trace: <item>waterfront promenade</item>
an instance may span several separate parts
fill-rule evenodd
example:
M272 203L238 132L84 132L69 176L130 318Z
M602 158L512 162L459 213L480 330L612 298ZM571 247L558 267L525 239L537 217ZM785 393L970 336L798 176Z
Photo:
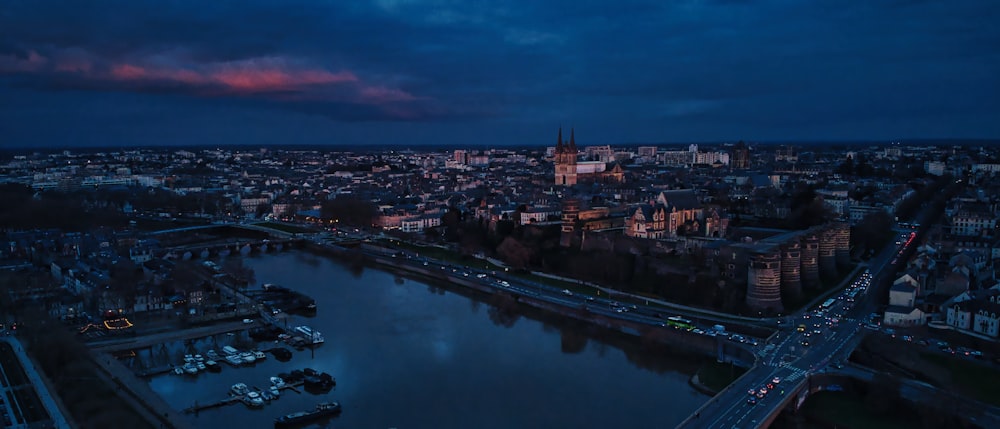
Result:
M65 416L65 411L60 405L57 398L53 396L51 387L36 369L32 361L17 338L12 336L2 336L0 339L10 345L14 353L17 357L24 372L34 389L47 412L54 427L60 429L68 429L75 428Z
M156 393L151 389L146 381L140 378L118 360L107 354L103 353L91 352L91 359L102 370L97 373L119 392L119 399L126 402L149 422L158 422L160 428L188 429L194 429L194 427L182 413L172 408Z

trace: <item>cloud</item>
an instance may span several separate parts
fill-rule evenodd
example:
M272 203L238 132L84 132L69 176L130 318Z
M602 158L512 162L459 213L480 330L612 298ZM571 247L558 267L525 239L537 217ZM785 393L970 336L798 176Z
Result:
M308 65L306 61L281 57L265 57L226 61L193 63L183 56L156 55L119 62L76 50L72 52L53 51L51 59L32 51L22 58L9 55L0 56L0 74L10 74L28 77L27 86L42 88L76 89L149 93L170 93L197 97L230 98L267 101L270 107L304 111L320 111L324 115L336 120L341 113L344 120L378 120L380 111L385 120L411 120L424 119L432 112L447 114L445 109L421 107L434 101L426 97L419 97L403 89L361 79L351 70L332 70ZM360 105L369 106L360 114L346 114Z
M380 0L348 2L317 2L309 0L177 1L154 3L112 0L96 6L71 0L40 0L5 4L0 20L0 88L25 88L56 93L72 88L99 97L106 93L136 94L171 103L176 97L209 103L230 101L241 109L257 108L352 122L399 122L411 132L413 123L467 124L460 132L501 136L514 124L531 129L548 129L552 122L595 124L609 140L627 126L630 140L710 139L739 134L748 139L794 131L824 133L861 115L873 119L865 123L872 133L890 134L909 123L916 134L929 117L952 118L959 109L974 119L1000 115L1000 84L1000 27L991 22L1000 12L1000 2L880 0L862 2L762 0L597 1L593 0L512 3L501 0ZM984 121L969 132L1000 133L1000 125ZM455 139L479 141L479 134Z

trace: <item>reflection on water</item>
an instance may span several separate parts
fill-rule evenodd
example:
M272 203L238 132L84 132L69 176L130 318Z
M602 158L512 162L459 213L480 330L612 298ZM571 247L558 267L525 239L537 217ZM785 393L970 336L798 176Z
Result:
M429 428L672 427L707 399L690 388L687 381L697 362L644 347L637 341L511 304L505 297L486 297L410 279L401 282L398 275L374 269L355 270L353 261L343 263L303 252L288 252L249 258L245 264L254 269L258 283L273 283L297 289L317 299L318 310L315 318L294 317L288 325L306 324L322 332L327 342L314 350L296 351L289 362L278 362L272 356L247 368L224 366L221 372L182 376L171 373L151 377L150 386L178 409L223 399L234 382L267 388L270 376L307 367L333 374L338 384L327 396L291 392L257 410L238 404L207 410L191 418L196 427L270 428L276 416L310 408L323 399L339 400L344 412L330 423L337 427L382 428ZM128 362L136 367L155 368L182 362L185 354L203 354L229 345L242 350L274 348L274 342L257 343L245 334L225 335L143 349ZM486 303L487 312L478 311Z

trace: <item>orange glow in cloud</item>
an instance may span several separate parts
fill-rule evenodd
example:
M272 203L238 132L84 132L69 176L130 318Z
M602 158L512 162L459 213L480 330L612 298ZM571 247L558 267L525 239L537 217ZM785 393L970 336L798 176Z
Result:
M118 80L137 80L147 78L147 73L145 69L141 67L130 65L132 64L119 64L121 65L116 65L111 68L111 76Z
M280 57L259 57L235 61L186 64L174 58L155 57L150 59L136 59L126 62L109 61L78 49L52 52L51 59L32 51L21 57L0 54L0 73L28 73L35 74L58 73L64 77L72 76L84 81L109 82L128 82L132 91L166 85L174 90L200 96L277 96L284 100L305 99L347 102L375 105L385 108L392 104L424 100L403 90L364 81L348 69L334 72L321 68L306 66L297 60ZM412 113L404 110L389 113L399 117L409 117Z
M350 72L331 73L324 70L308 70L302 71L284 70L272 68L256 69L242 67L217 71L208 75L211 81L240 92L255 92L288 89L292 89L303 86L336 84L357 81L356 77Z
M249 93L300 89L307 86L326 85L357 82L358 78L353 73L346 71L334 73L321 69L295 69L287 66L279 59L262 59L235 62L200 65L194 68L144 67L126 63L113 65L107 78L122 81L134 81L147 80L153 82L162 82L212 86L238 93Z

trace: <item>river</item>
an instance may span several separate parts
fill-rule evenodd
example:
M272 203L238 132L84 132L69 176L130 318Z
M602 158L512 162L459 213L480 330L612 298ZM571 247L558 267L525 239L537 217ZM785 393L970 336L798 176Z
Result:
M177 409L224 398L231 384L239 382L266 388L269 376L307 367L332 374L338 382L333 391L322 396L288 391L280 398L255 411L239 403L190 415L198 428L270 428L275 417L294 411L309 409L325 398L340 401L344 413L313 427L366 428L542 428L673 427L709 398L688 386L688 379L698 365L697 359L642 351L636 339L604 333L530 311L515 319L495 317L485 298L459 289L448 290L376 269L353 270L339 261L299 250L249 257L244 262L255 270L257 283L274 283L302 291L316 299L319 310L314 318L297 317L293 323L307 324L320 331L327 341L313 351L295 351L291 362L278 362L272 357L251 367L235 368L224 365L223 371L195 376L160 375L149 380L152 388ZM141 350L137 358L152 366L180 360L181 355L229 345L248 346L246 336L223 336ZM273 347L269 343L256 345L261 349Z

